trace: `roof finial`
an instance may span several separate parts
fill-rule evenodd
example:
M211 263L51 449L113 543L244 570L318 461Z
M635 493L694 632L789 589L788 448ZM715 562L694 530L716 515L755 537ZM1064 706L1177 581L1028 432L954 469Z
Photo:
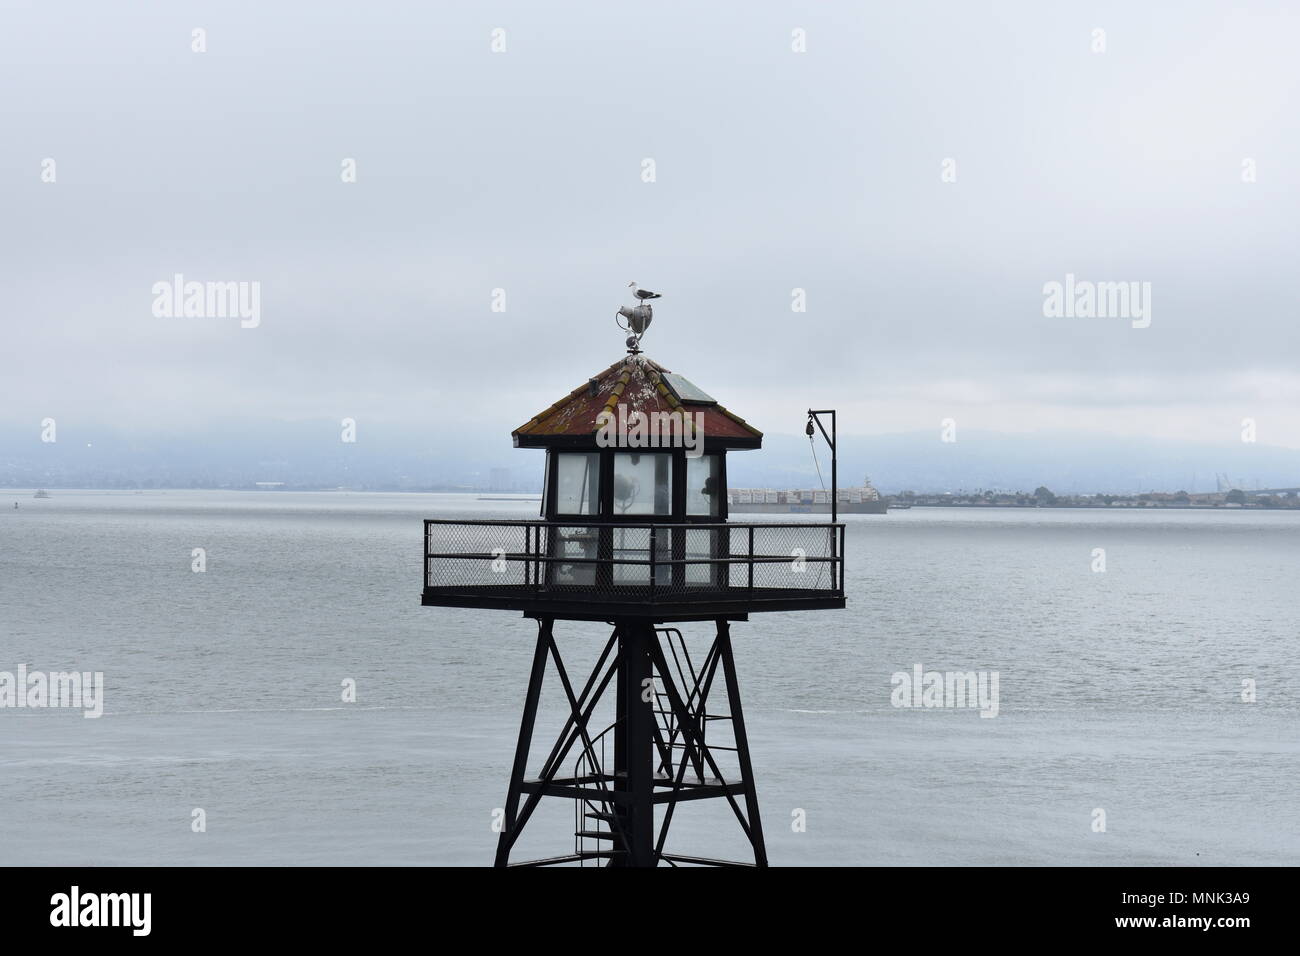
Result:
M637 288L637 284L633 282L628 284L639 303L634 306L621 306L616 314L626 319L628 324L618 323L620 328L630 333L627 340L628 351L633 354L640 353L639 342L653 320L653 311L649 300L661 297L659 293Z

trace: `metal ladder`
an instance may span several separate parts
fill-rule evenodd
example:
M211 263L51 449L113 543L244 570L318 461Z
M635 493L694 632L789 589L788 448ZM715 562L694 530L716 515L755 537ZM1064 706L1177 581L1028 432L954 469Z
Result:
M590 861L604 866L627 852L622 837L615 827L615 807L611 801L583 798L575 802L574 852L581 867ZM656 673L652 687L655 720L664 744L663 750L657 749L657 778L673 781L678 770L673 764L673 753L688 747L677 717ZM656 634L666 638L672 664L676 669L677 684L688 708L696 708L701 675L694 666L681 631L676 628L656 628ZM586 776L604 776L606 754L605 739L620 724L616 720L593 738L590 747L582 746L574 765L574 779ZM688 768L688 778L697 783L706 783L705 769L693 763ZM701 744L710 720L731 718L729 716L699 714ZM735 748L713 745L712 750L735 750Z
M608 801L583 798L575 801L574 851L580 866L585 866L589 860L599 865L606 865L627 850L620 834L614 829L615 817L614 805ZM592 739L590 749L584 745L574 765L574 779L589 775L603 775L605 763L605 737L620 724L616 720ZM594 751L599 746L599 759ZM589 849L587 844L591 840L594 845Z

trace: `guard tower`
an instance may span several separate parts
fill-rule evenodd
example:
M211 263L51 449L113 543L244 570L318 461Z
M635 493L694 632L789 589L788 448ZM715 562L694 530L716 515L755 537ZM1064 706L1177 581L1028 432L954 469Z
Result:
M512 432L515 446L545 450L545 479L540 521L425 521L424 605L515 611L537 621L537 636L495 860L497 866L599 863L612 866L749 865L748 861L707 859L667 848L671 824L678 802L714 798L728 802L761 867L767 860L730 633L731 623L747 621L752 612L844 608L842 523L728 523L726 453L760 448L762 434L694 384L647 358L633 333L627 355ZM574 852L511 865L515 842L543 797L573 801ZM608 621L613 629L580 687L571 678L554 637L557 621ZM567 717L540 764L531 750L540 699L551 664ZM690 655L681 622L711 622L704 655ZM649 324L649 305L620 310L638 334Z

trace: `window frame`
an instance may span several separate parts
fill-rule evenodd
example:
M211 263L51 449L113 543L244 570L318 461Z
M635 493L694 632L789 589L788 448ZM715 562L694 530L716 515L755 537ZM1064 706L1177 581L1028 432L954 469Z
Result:
M687 514L687 461L684 449L647 449L644 454L668 454L672 455L671 510L669 514L620 515L613 512L614 454L635 452L621 448L547 448L541 517L549 521L572 521L588 524L600 523L657 524L686 523L727 523L729 496L727 492L727 456L725 448L703 452L718 457L718 515ZM594 514L579 514L557 511L559 456L567 454L598 455L598 477L597 510Z
M579 524L599 523L605 519L606 504L607 498L604 477L605 464L603 451L599 449L573 449L569 450L548 450L547 456L542 507L543 519L550 521L574 521ZM587 514L558 511L559 481L559 460L561 455L597 456L595 479L596 483L596 511Z

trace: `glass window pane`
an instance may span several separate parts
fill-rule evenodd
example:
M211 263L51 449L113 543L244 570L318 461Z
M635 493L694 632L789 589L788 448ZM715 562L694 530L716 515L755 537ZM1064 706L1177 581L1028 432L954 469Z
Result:
M715 516L720 515L720 455L709 454L686 459L687 488L686 495L687 514Z
M613 512L615 516L630 515L671 515L672 455L665 453L617 453L614 458Z
M547 504L550 500L552 493L550 478L550 463L548 459L543 468L543 492L539 506L539 517L545 519L547 514Z
M685 533L685 559L686 559L684 580L687 585L710 585L726 579L725 565L718 565L707 563L711 560L725 556L721 546L720 530L712 529L688 529Z
M592 527L562 527L551 529L549 533L549 552L551 556L566 560L558 562L549 562L547 568L547 579L550 584L557 585L590 587L596 583L599 546L599 529Z
M599 453L559 453L557 457L557 513L567 515L592 515L598 513L599 473Z

